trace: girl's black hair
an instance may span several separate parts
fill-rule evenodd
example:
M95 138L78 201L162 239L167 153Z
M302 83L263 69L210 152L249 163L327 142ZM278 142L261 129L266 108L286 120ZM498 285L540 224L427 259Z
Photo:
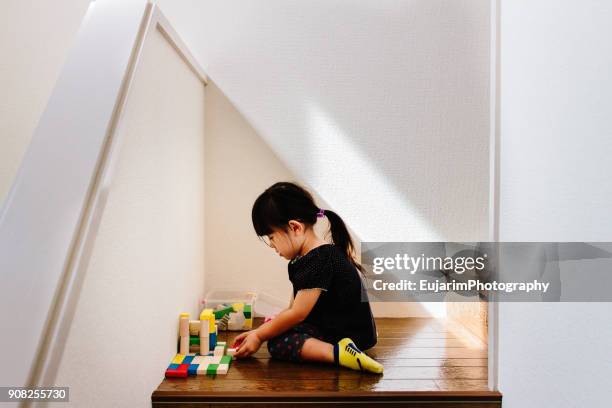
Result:
M316 223L319 209L310 193L295 183L287 182L277 182L267 189L255 200L252 210L252 221L256 234L261 237L271 234L276 229L286 230L290 220L295 220L303 223L309 227ZM333 243L345 252L349 260L362 272L362 267L354 258L354 244L344 222L339 215L325 208L324 214L328 217Z

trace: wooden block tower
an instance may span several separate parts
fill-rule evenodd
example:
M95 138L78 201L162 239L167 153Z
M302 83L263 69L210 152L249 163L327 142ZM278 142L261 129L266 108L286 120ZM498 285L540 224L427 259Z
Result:
M189 351L190 336L189 327L189 313L181 313L179 319L179 354L186 355Z
M203 350L209 351L214 349L216 345L217 341L217 326L215 323L215 315L212 309L204 309L200 315L201 326L200 333L200 354L205 354ZM208 342L207 347L203 347L202 340L208 334ZM205 323L205 321L209 322L207 328Z

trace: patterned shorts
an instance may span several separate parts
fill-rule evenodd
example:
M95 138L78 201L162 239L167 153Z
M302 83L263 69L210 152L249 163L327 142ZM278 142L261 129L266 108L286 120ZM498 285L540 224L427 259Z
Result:
M307 323L300 323L287 331L275 337L268 340L267 345L268 350L271 356L276 359L299 362L297 361L302 361L300 353L304 343L308 338L315 338L324 341L330 341L317 327Z

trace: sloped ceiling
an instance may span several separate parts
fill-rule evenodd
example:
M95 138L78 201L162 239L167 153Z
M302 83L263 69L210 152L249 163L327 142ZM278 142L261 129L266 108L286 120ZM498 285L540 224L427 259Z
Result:
M286 165L339 213L362 240L485 240L487 236L489 93L489 7L487 0L350 1L346 0L289 1L281 0L229 2L159 0L158 4L210 76Z

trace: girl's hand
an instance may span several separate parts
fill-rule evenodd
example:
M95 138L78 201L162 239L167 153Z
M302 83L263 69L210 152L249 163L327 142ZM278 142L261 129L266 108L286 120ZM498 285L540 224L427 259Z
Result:
M261 346L262 342L255 329L250 331L243 333L236 337L235 344L240 343L233 357L240 358L244 358L249 356L256 352Z

